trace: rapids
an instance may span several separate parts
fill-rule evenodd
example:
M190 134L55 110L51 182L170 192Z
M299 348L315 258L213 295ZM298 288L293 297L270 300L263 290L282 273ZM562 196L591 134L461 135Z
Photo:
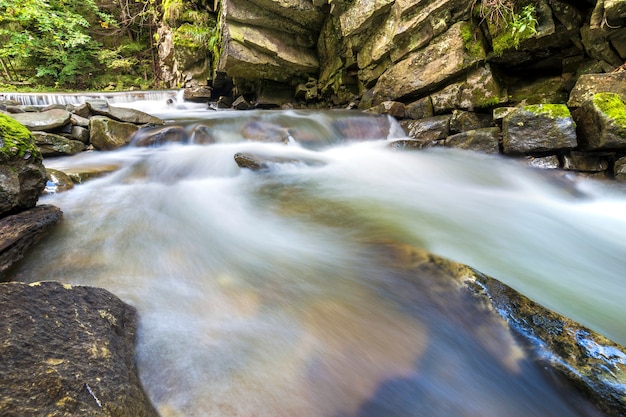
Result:
M238 132L246 118L266 118L294 128L304 123L317 126L316 134L333 136L328 125L332 112L228 112L181 108L151 111L182 123L207 123L217 133L218 143L210 145L172 145L156 148L129 147L108 153L93 152L44 161L47 167L61 169L113 164L121 166L116 172L78 186L71 191L43 197L39 202L60 206L66 220L11 273L22 281L52 280L107 288L140 311L138 362L143 386L163 416L442 416L601 416L575 393L526 360L502 351L502 360L484 345L489 333L455 298L434 300L428 286L412 285L403 272L387 264L371 242L395 241L413 245L473 267L504 282L547 307L576 320L622 344L626 344L626 276L626 199L621 189L585 180L568 185L512 160L450 150L393 152L385 140L339 143L330 136L326 146L316 148L244 141ZM240 151L321 162L278 164L266 173L239 169L232 157Z

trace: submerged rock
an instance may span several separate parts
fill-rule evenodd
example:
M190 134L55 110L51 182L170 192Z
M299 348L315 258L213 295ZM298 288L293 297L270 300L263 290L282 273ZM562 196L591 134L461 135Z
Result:
M482 315L481 320L493 326L489 336L496 338L498 345L486 346L487 350L499 346L493 357L510 365L525 357L554 372L569 381L608 416L626 416L626 348L617 344L573 321L541 306L506 285L471 268L428 253L408 245L387 243L382 246L388 253L390 263L411 271L417 282L436 271L437 281L429 291L445 296L448 301L458 290L460 299L466 300L470 297L477 311ZM482 342L490 343L486 333ZM507 335L517 335L519 339Z
M41 205L0 219L0 276L14 263L23 258L27 250L39 241L48 230L52 226L60 221L62 217L62 211L56 207L49 205Z
M55 282L42 282L33 284L13 283L0 284L0 315L2 315L0 337L0 415L9 416L156 417L157 413L147 399L140 384L135 364L134 349L137 322L136 311L104 289L63 285Z

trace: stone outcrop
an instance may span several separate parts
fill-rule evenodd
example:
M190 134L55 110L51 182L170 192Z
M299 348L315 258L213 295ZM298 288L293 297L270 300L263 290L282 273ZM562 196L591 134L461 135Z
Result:
M2 314L0 338L0 414L4 416L48 416L157 417L158 413L150 404L140 384L135 364L134 349L137 321L135 310L104 289L64 285L54 282L43 282L34 284L10 283L0 284L0 316Z
M223 73L232 78L243 81L257 81L261 79L276 81L294 86L300 82L306 81L310 75L316 75L319 70L319 64L315 49L318 35L325 16L322 10L309 1L299 0L278 1L266 0L243 1L239 0L221 0L220 5L220 16L221 50L216 65L216 72Z

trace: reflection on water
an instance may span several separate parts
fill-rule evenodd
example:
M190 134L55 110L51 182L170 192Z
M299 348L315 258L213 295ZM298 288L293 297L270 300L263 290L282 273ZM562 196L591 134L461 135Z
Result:
M599 416L581 397L528 361L502 324L476 306L437 268L415 268L392 255L402 243L421 247L471 265L506 282L549 307L555 308L624 344L626 338L620 317L625 317L623 272L626 225L621 215L625 200L608 194L580 199L534 172L497 159L452 152L399 153L388 150L384 142L349 144L316 151L290 146L229 140L225 143L125 150L103 154L86 154L49 162L68 166L101 156L124 167L111 175L82 185L70 192L43 198L42 202L58 205L65 212L65 222L13 272L24 281L48 279L107 288L140 310L139 369L146 389L163 416ZM232 158L239 151L320 160L325 165L285 164L263 174L239 169Z

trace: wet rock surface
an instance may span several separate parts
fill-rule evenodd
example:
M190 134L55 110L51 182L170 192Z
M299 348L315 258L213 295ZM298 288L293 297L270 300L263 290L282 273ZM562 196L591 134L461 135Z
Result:
M148 401L139 382L134 360L134 348L137 318L135 310L104 289L64 285L54 282L42 282L33 284L13 283L0 284L0 314L1 318L0 348L0 414L7 417L30 416L79 416L154 417L158 415Z
M62 218L62 213L60 209L50 205L42 205L0 219L0 280L7 269L14 263L21 259L29 249L43 237L50 227L59 222Z

